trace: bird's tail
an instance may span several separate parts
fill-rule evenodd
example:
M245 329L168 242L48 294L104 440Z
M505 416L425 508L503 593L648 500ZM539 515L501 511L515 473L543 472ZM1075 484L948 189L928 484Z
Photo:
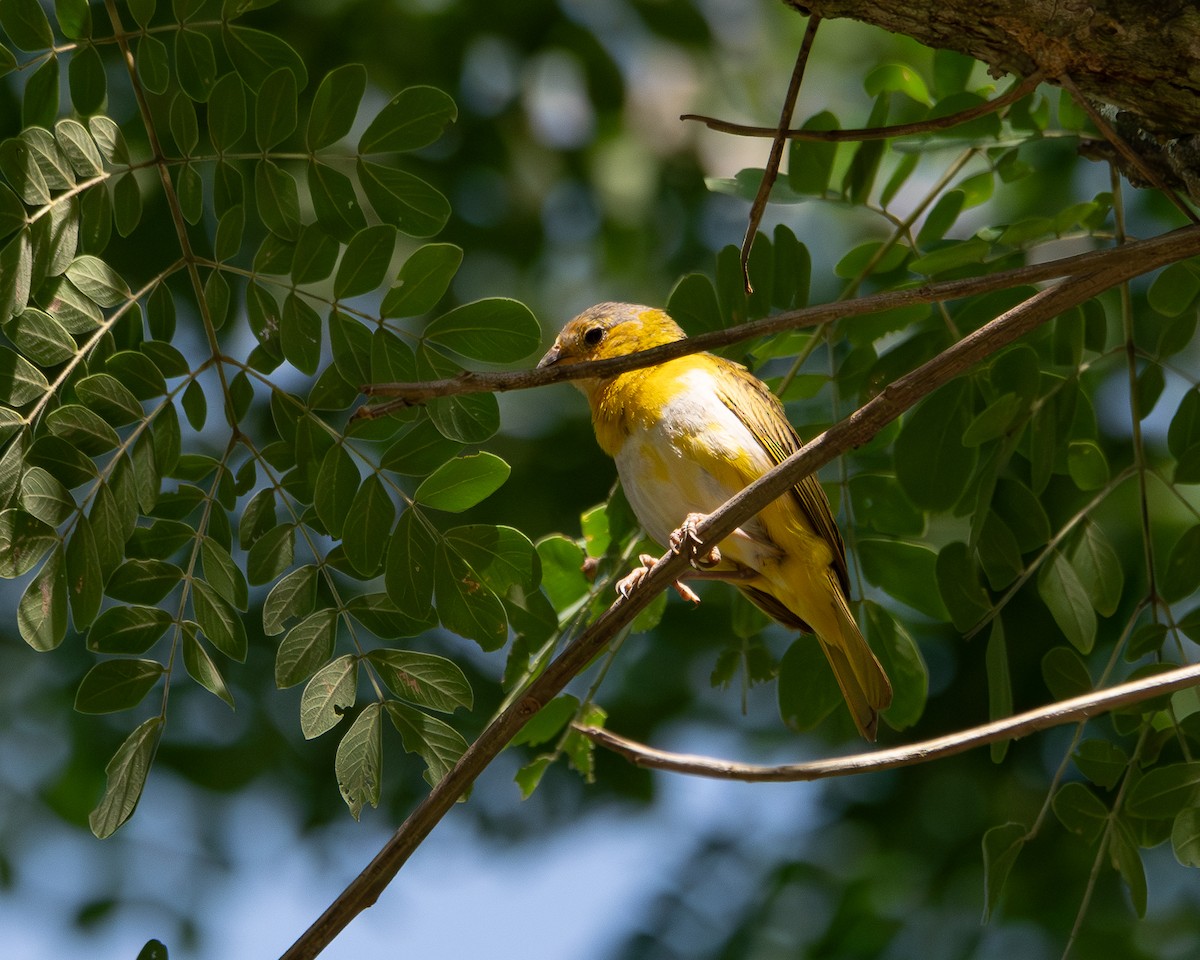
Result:
M892 701L892 689L886 673L859 629L838 582L830 571L829 577L834 617L817 629L818 639L830 665L856 725L865 738L873 742L876 738L879 712L887 708Z

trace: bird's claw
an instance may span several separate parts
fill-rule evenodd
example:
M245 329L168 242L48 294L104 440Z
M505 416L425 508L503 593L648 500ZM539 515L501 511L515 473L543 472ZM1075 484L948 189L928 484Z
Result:
M628 599L631 593L644 578L652 567L658 562L658 558L648 554L640 554L639 559L639 566L617 582L616 590L621 597ZM682 598L696 604L700 603L700 597L682 582L676 581L673 586Z
M720 550L714 545L704 554L698 553L703 542L697 531L698 525L707 517L703 514L691 513L684 520L681 526L670 535L669 541L671 549L677 553L687 553L691 565L700 570L710 569L721 562Z

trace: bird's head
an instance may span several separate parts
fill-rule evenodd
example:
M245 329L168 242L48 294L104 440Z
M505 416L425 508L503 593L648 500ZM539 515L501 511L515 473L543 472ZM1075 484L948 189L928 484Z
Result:
M552 346L538 364L538 369L556 365L565 365L626 355L685 338L683 330L662 310L641 305L606 302L588 308L565 325Z

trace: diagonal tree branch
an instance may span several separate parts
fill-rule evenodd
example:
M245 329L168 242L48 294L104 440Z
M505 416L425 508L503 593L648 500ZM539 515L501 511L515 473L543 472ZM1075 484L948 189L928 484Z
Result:
M1103 270L1073 277L1026 300L894 383L719 508L698 526L701 554L803 478L841 454L864 443L921 399L975 364L1065 310L1150 269L1200 253L1200 228L1188 228L1151 240L1122 247L1119 257L1105 258ZM669 552L657 562L627 598L620 598L589 628L571 642L514 703L499 714L397 830L376 856L283 956L283 960L310 960L318 955L357 914L373 905L413 852L532 715L559 693L656 595L675 581L688 568L685 556Z
M658 750L600 728L580 725L574 728L600 746L616 752L637 766L716 779L756 782L792 782L816 780L914 765L962 753L994 742L1017 739L1041 730L1085 719L1200 684L1200 665L1193 664L1052 704L955 733L899 747L826 760L782 765L758 765Z

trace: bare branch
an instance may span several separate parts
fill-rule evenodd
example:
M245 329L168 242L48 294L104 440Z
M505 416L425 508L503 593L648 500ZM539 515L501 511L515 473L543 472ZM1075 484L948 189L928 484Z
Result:
M832 759L784 765L758 765L658 750L599 728L578 725L576 729L598 745L618 753L637 766L717 779L757 782L785 782L808 781L909 766L951 756L995 742L1019 739L1032 733L1101 714L1200 684L1200 665L1191 665L1098 691L962 731L910 745Z
M918 135L952 128L1007 107L1033 92L1046 77L1040 69L1012 85L1007 91L990 101L946 116L909 123L880 127L822 131L818 130L789 129L782 133L786 139L817 142L858 142ZM680 119L700 122L714 131L749 137L775 137L779 135L777 128L745 125L697 114L682 114Z
M920 303L942 302L1015 286L1104 271L1131 262L1140 265L1134 276L1192 255L1196 236L1189 227L1150 239L981 276L939 282L790 311L722 330L712 331L649 350L614 358L534 370L488 373L466 371L453 378L421 382L367 384L362 389L367 396L396 398L396 402L362 407L355 414L360 417L380 416L400 407L420 404L434 398L481 392L502 392L591 377L608 376L660 363L684 355L791 330L821 325L830 321Z

